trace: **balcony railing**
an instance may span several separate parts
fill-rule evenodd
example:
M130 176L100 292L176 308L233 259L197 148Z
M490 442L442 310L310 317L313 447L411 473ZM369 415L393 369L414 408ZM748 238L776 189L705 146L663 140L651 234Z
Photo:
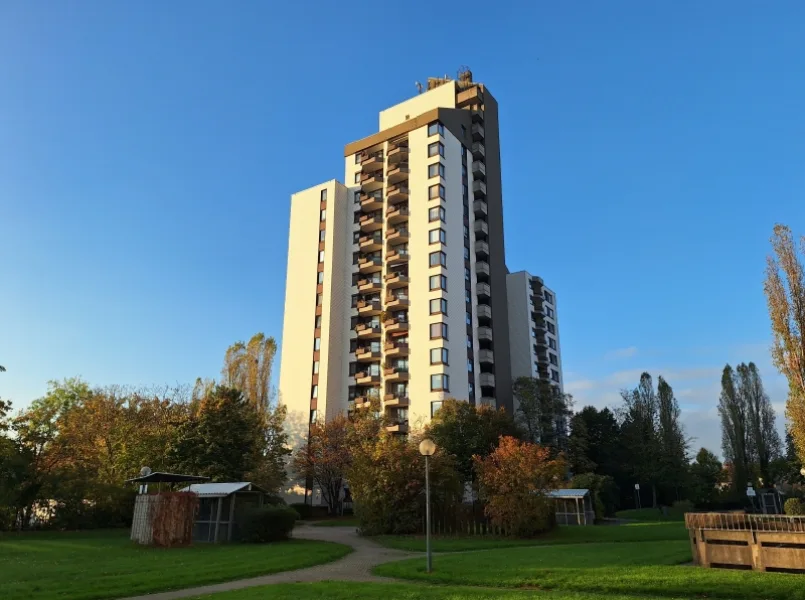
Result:
M389 273L385 276L386 284L389 287L401 287L407 285L410 281L408 275L393 272Z
M387 332L404 331L408 330L410 324L406 321L392 318L385 320L383 324Z
M477 315L479 320L489 320L492 318L492 314L491 307L486 304L478 304L477 309Z
M472 150L473 158L478 159L485 159L485 145L479 142L474 142L471 149Z
M408 250L404 249L400 250L394 250L386 254L386 261L390 263L396 263L408 261L410 257Z
M376 210L382 207L383 201L382 192L379 190L368 194L361 193L360 198L360 203L362 210L367 211Z
M359 272L363 273L367 273L382 270L382 258L378 256L371 257L364 257L360 258L358 264Z
M388 162L391 163L399 162L404 159L408 159L407 158L409 154L409 149L407 142L404 144L391 144L388 151Z
M474 200L473 207L476 218L483 218L485 219L488 215L488 206L486 200Z
M402 162L397 164L390 167L387 172L387 178L390 183L397 183L405 180L408 178L409 172L408 163Z
M480 161L481 160L477 160L472 163L472 169L474 177L482 179L486 177L486 170L484 162Z
M390 243L403 243L408 241L410 235L408 229L404 227L395 227L387 230L387 241Z
M471 132L473 140L477 142L483 141L485 134L484 127L479 123L474 123L472 126Z
M393 393L391 394L386 394L384 397L384 406L394 406L407 407L409 404L409 398L405 395L398 395Z
M360 236L359 241L359 248L362 250L375 250L381 248L383 241L382 236L379 232L372 235L366 235Z
M375 213L371 214L367 214L360 218L360 227L362 231L376 231L382 228L383 222L382 216Z
M479 352L479 362L483 364L494 364L494 354L492 350L481 349Z
M361 169L365 173L374 171L382 168L384 163L383 156L383 151L370 153L362 153Z
M396 185L390 185L387 190L387 196L389 203L393 204L407 200L409 196L410 191L404 181Z
M495 378L493 374L489 373L480 373L480 385L483 387L495 387Z
M480 258L488 258L489 254L489 246L487 242L482 240L475 241L475 249L476 255Z
M358 279L358 287L359 291L364 292L380 291L382 284L380 279L370 279Z
M399 205L392 205L387 211L387 215L389 222L393 223L401 221L409 218L409 209L407 205Z
M485 198L487 191L487 187L485 181L475 180L472 185L473 193L476 199Z
M406 297L396 297L392 296L386 298L386 308L389 309L401 308L405 308L410 306L410 300Z
M376 300L370 301L359 300L357 303L358 314L366 314L370 315L381 311L382 309L380 300Z
M476 286L476 293L479 298L489 298L491 295L491 286L487 283L478 283Z
M408 343L394 342L387 342L384 347L387 356L402 355L407 355L409 351Z
M483 326L478 328L477 332L479 340L488 341L492 341L493 337L492 336L492 328Z
M490 268L488 263L484 261L479 261L475 263L476 276L478 281L488 281L490 274Z
M361 190L364 192L369 192L380 189L383 187L384 178L382 172L378 173L363 174L361 178Z

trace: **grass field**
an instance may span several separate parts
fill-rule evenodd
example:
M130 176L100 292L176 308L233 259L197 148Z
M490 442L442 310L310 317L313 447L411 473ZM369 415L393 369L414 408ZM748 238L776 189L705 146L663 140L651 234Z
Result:
M652 508L634 509L619 511L616 513L616 517L622 519L626 519L644 522L665 522L684 521L684 511L680 511L669 507L667 510L667 514L663 514L660 509Z
M374 600L384 598L398 600L588 600L638 600L635 596L623 595L608 595L604 597L597 594L573 593L560 593L540 594L529 591L507 590L494 590L455 586L432 586L411 584L359 583L327 582L308 584L284 584L267 587L260 587L206 596L199 596L194 598L208 600ZM643 595L640 599L657 600ZM667 596L662 600L669 600Z
M434 552L451 552L525 546L588 543L688 540L687 531L682 523L639 523L624 526L562 527L546 535L531 539L515 539L490 536L438 537L432 538L432 548ZM425 551L425 536L377 536L372 539L386 546L398 549L412 551Z
M232 544L228 545L197 545L190 548L172 549L156 549L136 546L129 541L127 531L97 531L76 533L37 533L0 536L0 599L9 600L98 600L194 586L284 571L332 561L348 553L349 547L336 544L299 540L263 545Z
M564 593L586 593L604 599L626 594L638 597L720 598L725 599L748 598L761 600L805 600L805 580L798 575L698 568L679 564L690 560L690 547L687 541L667 541L663 542L606 543L551 547L512 548L483 552L434 556L434 572L427 575L421 558L383 565L374 570L379 575L445 584L554 590Z

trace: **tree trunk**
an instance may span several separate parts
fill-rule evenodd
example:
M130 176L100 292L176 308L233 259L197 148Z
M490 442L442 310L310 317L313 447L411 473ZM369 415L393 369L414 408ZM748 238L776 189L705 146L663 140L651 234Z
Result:
M652 504L653 508L657 508L657 489L655 484L652 484Z

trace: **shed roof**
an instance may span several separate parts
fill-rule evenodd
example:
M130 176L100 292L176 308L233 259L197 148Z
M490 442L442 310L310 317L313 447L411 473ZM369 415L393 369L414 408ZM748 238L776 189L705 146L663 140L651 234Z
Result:
M238 492L249 491L265 492L262 488L250 482L227 482L225 483L211 483L193 484L181 490L184 492L193 492L204 497L224 497Z
M557 490L552 490L548 491L547 496L555 498L582 498L589 495L589 489L561 489Z
M210 477L160 472L153 472L148 475L134 478L126 480L126 483L176 483L197 482L208 481Z

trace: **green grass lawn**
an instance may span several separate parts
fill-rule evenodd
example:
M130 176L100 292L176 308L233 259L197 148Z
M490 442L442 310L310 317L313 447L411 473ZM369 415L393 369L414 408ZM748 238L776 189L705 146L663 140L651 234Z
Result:
M270 544L237 544L221 545L199 544L189 548L160 549L137 546L129 541L127 530L72 533L40 533L0 535L0 599L5 600L85 600L108 599L232 580L300 568L335 560L351 551L348 547L337 544L299 540Z
M317 521L311 521L310 524L317 527L338 527L342 526L355 528L359 526L359 519L352 517L343 517L339 518Z
M688 534L682 523L639 523L627 525L610 525L579 527L570 526L560 527L546 535L531 539L515 539L490 536L436 536L432 538L432 548L434 552L451 552L525 546L588 543L687 540ZM386 546L398 549L412 551L425 551L425 536L378 536L371 539Z
M205 596L196 596L195 599L216 600L373 600L385 598L396 600L540 600L600 600L605 597L596 594L574 593L557 593L543 594L514 590L495 590L453 586L432 586L411 584L361 583L328 582L305 584L284 584L253 588ZM607 595L605 600L638 600L635 596L623 595ZM641 599L652 600L649 596L642 596Z
M596 594L603 599L623 594L639 597L661 596L665 597L782 600L805 600L805 580L799 575L699 568L680 564L691 559L689 543L685 541L609 543L547 547L511 548L492 551L434 556L434 573L426 574L424 560L420 558L383 565L374 570L379 575L445 584L554 590L564 593Z
M663 514L660 509L654 508L633 509L618 511L615 516L621 519L626 519L644 522L665 522L684 521L684 511L680 511L669 507L667 510L667 514Z

